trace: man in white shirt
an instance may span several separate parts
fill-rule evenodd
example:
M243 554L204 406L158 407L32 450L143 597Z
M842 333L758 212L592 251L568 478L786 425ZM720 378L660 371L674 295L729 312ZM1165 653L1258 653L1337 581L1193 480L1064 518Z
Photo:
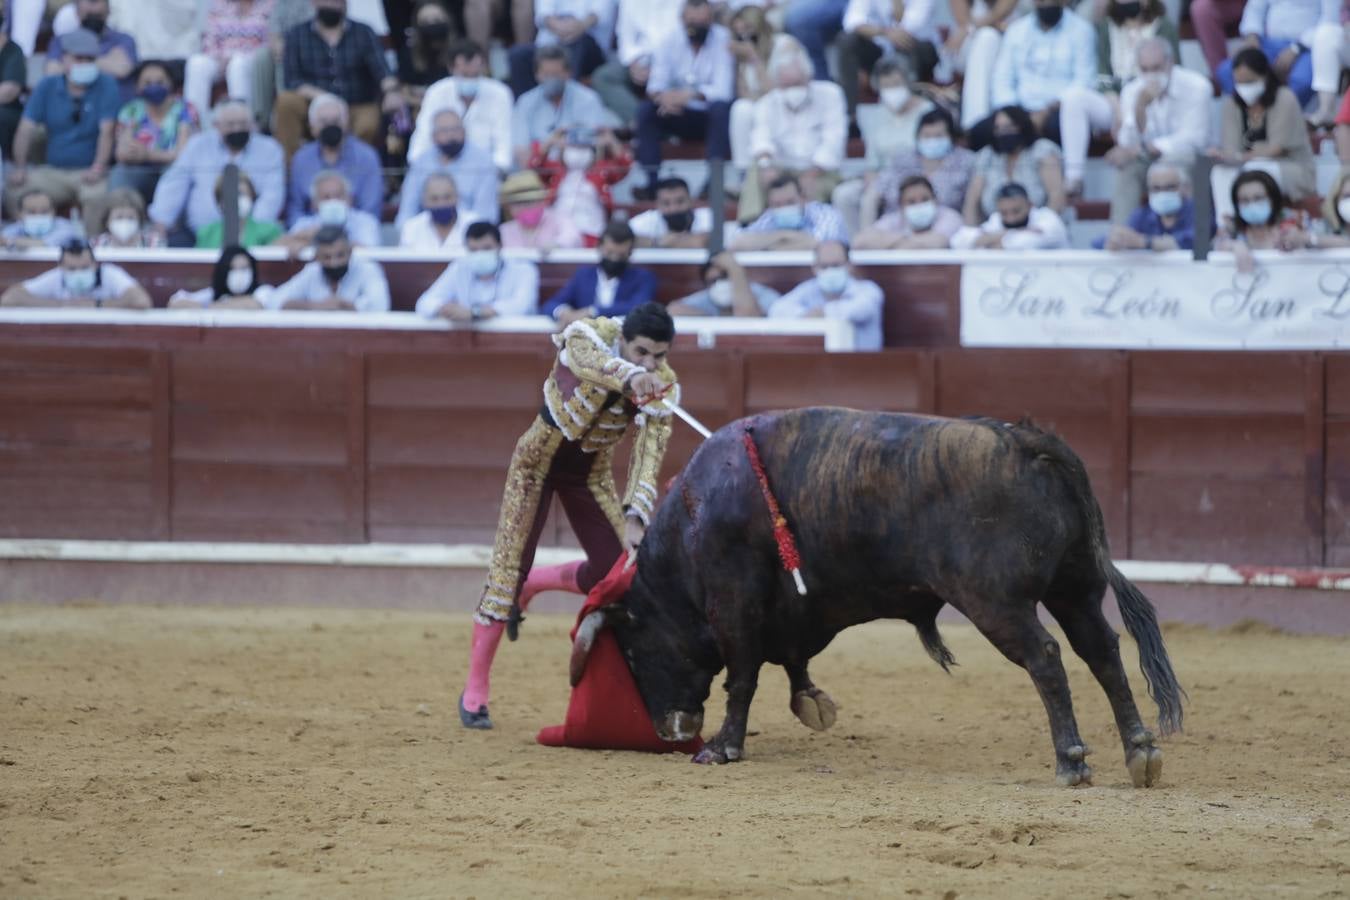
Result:
M706 207L695 209L687 182L680 178L670 177L656 183L656 208L640 213L628 222L636 237L638 247L693 248L706 248L713 225L712 210Z
M400 247L431 252L454 251L463 245L467 228L481 219L470 210L459 208L458 190L454 179L446 173L436 171L426 178L422 191L422 211L408 219L400 229Z
M796 174L806 200L827 202L839 180L839 169L845 154L848 126L845 96L839 85L828 81L811 80L812 69L809 56L795 39L780 38L768 62L769 77L775 88L756 101L750 137L752 165L742 189L738 214L742 222L756 218L764 208L764 188L782 174Z
M850 0L843 17L843 33L838 45L840 78L847 100L848 113L852 116L857 108L858 72L870 73L881 57L896 57L903 62L910 82L931 82L938 59L936 44L938 37L933 21L934 0L908 0L900 4L891 0Z
M855 337L855 351L879 351L882 346L882 314L884 298L880 287L873 282L857 279L851 274L847 244L828 240L818 245L814 254L814 278L799 285L774 303L769 311L769 318L805 318L820 317L845 320L853 325Z
M685 140L704 140L708 159L730 160L729 116L735 90L735 65L728 28L714 24L714 10L708 0L685 0L681 15L682 28L670 33L656 49L648 85L649 100L640 104L637 116L637 161L647 174L648 188L634 192L636 196L649 199L653 196L662 158L661 143L666 137L675 136Z
M476 222L466 230L466 254L450 264L417 301L416 312L426 318L442 317L457 322L473 322L500 315L517 316L538 314L538 269L532 261L502 258L502 243L498 227L488 222Z
M352 206L351 188L346 176L336 170L325 170L315 176L310 189L310 204L314 212L299 218L287 234L275 243L287 248L293 256L311 244L321 228L330 226L342 228L353 245L360 246L380 246L380 221L374 216Z
M436 147L433 135L435 115L442 110L452 110L461 116L466 142L487 152L500 172L512 170L512 123L513 99L510 89L504 84L485 75L486 63L484 52L480 46L468 41L455 43L450 49L452 77L438 81L427 89L409 145L408 160L415 160Z
M328 226L319 230L314 240L315 252L314 260L288 281L276 288L258 291L254 296L266 309L285 310L387 312L390 307L389 289L384 272L378 262L353 255L350 241L340 226Z
M1110 220L1117 225L1124 223L1138 205L1144 190L1148 167L1155 160L1164 159L1186 166L1209 142L1212 89L1209 79L1198 73L1174 65L1170 43L1157 37L1141 43L1137 51L1139 75L1124 86L1121 95L1121 126L1117 134L1117 145L1107 152L1106 159L1117 168Z
M619 0L617 19L617 56L597 69L591 80L591 86L601 97L608 108L628 127L635 127L639 104L646 96L653 58L657 47L680 26L680 8L676 3L657 0Z
M535 22L538 30L534 44L516 44L508 50L510 73L508 82L517 98L535 87L535 51L542 46L560 46L567 54L572 72L576 78L587 79L605 60L605 49L611 42L615 0L535 0Z
M1048 250L1068 248L1067 231L1061 219L1054 211L1044 207L1033 208L1025 188L1016 182L1010 182L998 191L995 212L979 227L963 227L951 240L952 249Z
M488 153L476 145L468 143L461 116L452 109L442 109L435 114L433 125L434 146L423 155L409 158L409 166L400 189L400 201L394 224L401 228L406 221L421 210L422 189L426 179L433 172L445 172L455 179L456 187L464 186L463 205L484 220L495 221L500 213L498 198L498 173Z
M57 267L33 278L10 286L0 297L0 307L80 307L136 309L148 309L152 305L149 295L129 274L114 264L97 262L90 247L83 240L74 239L61 246Z

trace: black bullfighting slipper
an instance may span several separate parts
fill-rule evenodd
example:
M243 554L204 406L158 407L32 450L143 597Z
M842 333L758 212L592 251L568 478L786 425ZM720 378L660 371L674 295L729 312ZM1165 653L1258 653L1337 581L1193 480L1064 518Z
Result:
M469 712L464 705L462 693L458 704L461 723L465 728L483 730L493 729L493 724L489 715L487 706L479 706L476 712Z
M518 639L520 626L525 620L520 607L518 604L513 604L509 613L505 628L506 636L510 642L514 642Z

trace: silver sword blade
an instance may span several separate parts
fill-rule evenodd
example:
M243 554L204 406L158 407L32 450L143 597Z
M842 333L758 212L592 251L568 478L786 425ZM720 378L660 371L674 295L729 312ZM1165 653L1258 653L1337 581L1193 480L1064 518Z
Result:
M667 399L662 400L668 408L700 434L705 439L710 438L712 434L710 430L690 414L677 404Z

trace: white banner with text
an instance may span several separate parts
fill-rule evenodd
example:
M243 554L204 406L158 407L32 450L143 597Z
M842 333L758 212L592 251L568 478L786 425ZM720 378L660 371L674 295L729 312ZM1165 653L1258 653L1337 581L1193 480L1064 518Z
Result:
M961 342L963 346L1194 349L1329 349L1350 346L1350 256L1337 253L1261 260L1252 272L1239 272L1229 259L1195 262L1101 255L1087 260L1041 259L1032 255L999 254L999 261L964 263L961 278Z

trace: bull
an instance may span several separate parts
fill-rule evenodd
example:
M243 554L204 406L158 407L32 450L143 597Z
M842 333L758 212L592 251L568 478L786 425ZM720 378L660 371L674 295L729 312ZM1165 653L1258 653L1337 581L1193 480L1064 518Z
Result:
M954 663L935 620L945 603L957 609L1010 660L1027 670L1047 709L1059 783L1090 784L1092 773L1076 723L1058 641L1038 621L1037 604L1044 605L1107 694L1122 741L1126 766L1136 787L1153 786L1161 776L1162 752L1140 718L1119 653L1118 638L1101 611L1106 585L1112 586L1126 628L1138 645L1141 667L1164 734L1181 729L1182 696L1149 601L1111 562L1100 509L1080 458L1059 438L1031 424L813 408L753 417L723 427L699 448L656 512L639 551L634 582L617 604L590 614L578 629L573 655L575 676L599 627L612 627L657 732L666 741L686 740L699 733L714 677L725 667L726 711L721 728L695 759L720 764L742 759L749 710L763 663L781 664L789 677L792 710L804 724L822 731L836 720L836 704L810 678L807 664L845 628L880 618L912 622L927 653L945 670ZM742 437L748 428L800 552L807 593L800 595L780 561L774 530Z

